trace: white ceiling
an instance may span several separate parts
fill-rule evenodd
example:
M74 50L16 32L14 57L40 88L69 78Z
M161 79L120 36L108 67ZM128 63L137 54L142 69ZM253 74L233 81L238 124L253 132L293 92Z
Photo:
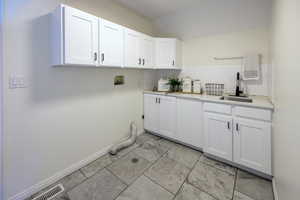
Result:
M155 19L183 9L187 7L191 7L196 4L199 4L200 1L203 1L201 0L114 0L120 3L129 8L134 10L141 15L142 15L151 19Z

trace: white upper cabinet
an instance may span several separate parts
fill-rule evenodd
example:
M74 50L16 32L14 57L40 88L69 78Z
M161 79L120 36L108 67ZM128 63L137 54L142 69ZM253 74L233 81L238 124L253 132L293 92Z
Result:
M99 44L100 48L100 65L106 66L121 67L124 65L124 27L123 27L119 25L103 19L99 19L99 26L100 40Z
M159 69L160 68L181 68L182 66L182 58L181 41L178 40L173 38L156 38L155 41L155 67Z
M141 68L153 68L154 66L154 44L155 46L154 40L152 37L142 34L141 33L140 40L140 56L142 60Z
M157 39L130 29L126 28L122 26L100 18L74 8L64 5L60 5L52 14L51 28L52 66L61 65L71 65L94 66L138 68L154 68L155 62L155 57L157 57L157 64L158 68L175 68L181 66L181 46L179 41L175 39ZM159 50L155 55L155 49Z
M138 68L153 68L154 64L154 39L151 37L146 35L129 29L125 29L124 37L125 39L125 49L124 47L125 55L125 67Z
M125 48L124 46L125 53L124 51L125 57L125 67L137 68L141 66L142 64L142 59L140 56L140 37L141 37L140 33L137 32L130 29L125 28L124 36Z
M68 7L63 7L60 9L64 9L64 12L58 14L64 14L65 16L61 18L63 20L64 28L62 26L61 31L64 31L64 37L61 36L60 35L64 51L65 52L61 52L62 56L61 60L63 64L82 65L92 65L96 66L98 63L98 18L94 16L76 9Z
M271 123L269 122L260 121L248 119L239 118L235 118L234 123L235 121L234 134L234 162L265 173L267 174L271 174Z
M51 43L52 47L52 65L76 65L93 66L97 66L99 61L99 57L98 53L99 51L98 22L98 18L94 16L76 9L62 5L53 12L52 17L52 39Z

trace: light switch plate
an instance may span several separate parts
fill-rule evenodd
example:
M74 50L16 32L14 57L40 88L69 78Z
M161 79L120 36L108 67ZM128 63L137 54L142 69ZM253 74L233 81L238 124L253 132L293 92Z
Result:
M25 77L22 75L11 75L9 79L9 88L11 89L22 88L26 88Z

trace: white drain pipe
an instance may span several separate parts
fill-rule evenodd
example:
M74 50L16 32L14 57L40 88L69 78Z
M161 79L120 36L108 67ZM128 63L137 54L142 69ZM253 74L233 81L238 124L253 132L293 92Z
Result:
M133 122L131 122L130 127L130 136L123 141L118 144L114 145L109 151L110 154L112 155L116 155L120 150L130 146L135 143L137 136L137 127L135 123Z

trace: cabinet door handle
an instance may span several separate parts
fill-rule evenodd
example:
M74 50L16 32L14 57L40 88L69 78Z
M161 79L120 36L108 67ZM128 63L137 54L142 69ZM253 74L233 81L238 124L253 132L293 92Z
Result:
M158 103L158 98L156 98L156 103Z
M104 62L105 58L105 54L103 52L101 55L101 61Z
M159 97L158 101L160 105L161 102L161 99Z
M236 129L237 133L239 130L239 125L240 124L236 123Z
M230 122L228 120L227 125L228 129L231 130L230 126Z
M172 65L175 66L175 61L173 59Z
M95 51L94 56L94 61L97 61L98 59L98 55Z
M143 59L143 67L145 64L145 59Z
M142 61L141 57L140 59L139 57L138 64L141 65Z

